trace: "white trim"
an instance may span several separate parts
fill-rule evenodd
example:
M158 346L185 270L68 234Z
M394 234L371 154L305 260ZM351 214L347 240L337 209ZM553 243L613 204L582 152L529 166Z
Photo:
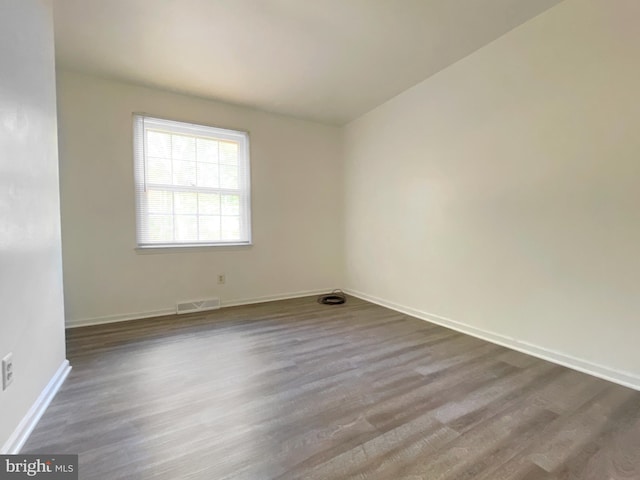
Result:
M34 403L18 425L12 434L2 447L0 454L18 454L26 442L39 421L65 380L71 370L70 362L65 359Z
M134 246L133 248L136 254L172 254L176 253L180 254L216 251L224 250L229 251L242 251L253 246L252 243L223 243L218 244L193 244L189 245L183 244L177 244L164 246L160 245L148 246Z
M149 253L145 250L156 250L156 253L166 253L171 249L183 249L180 253L184 253L184 249L201 248L205 249L210 248L242 246L250 246L254 245L250 242L229 242L207 243L179 243L157 244L140 244L135 247L135 250L139 253Z
M640 391L640 375L627 371L620 370L602 365L561 352L549 349L521 340L479 328L438 315L391 302L374 296L350 289L343 290L348 294L366 301L433 323L443 326L450 329L542 359L597 377Z
M97 325L121 322L161 316L172 315L176 314L175 307L170 308L148 311L131 313L110 315L72 320L67 320L66 324L66 328L72 328Z
M334 288L325 288L327 289L302 291L284 294L280 294L242 299L235 300L221 301L221 307L228 307L245 305L292 299L324 294L331 292Z
M67 320L66 324L66 328L72 328L113 323L125 321L129 321L176 314L175 306L171 308L150 311L122 314L111 315L72 320ZM331 292L334 288L325 288L327 289L311 290L249 298L232 300L221 300L220 304L221 308L234 306L238 306L282 300L299 298L307 296L318 295L325 293Z

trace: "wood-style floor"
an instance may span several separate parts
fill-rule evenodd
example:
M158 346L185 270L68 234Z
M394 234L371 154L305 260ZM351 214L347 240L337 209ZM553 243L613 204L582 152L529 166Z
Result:
M190 317L168 317L69 330L67 355L74 369L24 448L23 453L79 453L81 480L149 479L261 480L272 479L424 479L479 480L640 479L640 393L352 298L343 306L316 305L314 297L226 309Z

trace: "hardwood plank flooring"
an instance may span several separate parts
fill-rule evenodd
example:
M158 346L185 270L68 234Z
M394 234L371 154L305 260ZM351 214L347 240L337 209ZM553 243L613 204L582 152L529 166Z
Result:
M352 298L344 306L319 306L313 297L224 309L199 315L166 317L68 330L68 357L74 369L25 446L23 453L79 453L81 480L104 479L224 479L253 480L274 479L579 480L640 479L640 393L629 389Z

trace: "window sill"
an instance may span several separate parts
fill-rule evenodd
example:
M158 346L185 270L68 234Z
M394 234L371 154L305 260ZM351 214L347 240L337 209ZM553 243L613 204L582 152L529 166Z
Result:
M137 254L156 254L179 253L187 253L210 252L218 250L235 251L241 251L252 247L254 243L242 242L237 243L208 244L176 245L138 246L134 249Z

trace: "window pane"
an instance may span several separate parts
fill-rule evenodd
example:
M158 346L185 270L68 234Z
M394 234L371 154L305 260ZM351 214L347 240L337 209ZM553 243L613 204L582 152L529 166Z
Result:
M147 162L146 169L147 180L149 183L164 184L172 184L171 161L167 159L153 158L149 157Z
M159 157L167 159L171 158L171 135L164 133L152 131L148 131L147 136L147 155L151 157Z
M202 215L220 215L220 194L209 194L199 193L198 196L199 208L198 212Z
M221 188L238 189L238 166L220 165L220 183Z
M177 192L174 194L175 210L175 214L190 214L194 215L198 213L198 194L194 192Z
M222 202L221 211L222 215L239 215L240 211L240 199L239 195L222 195Z
M221 236L222 240L240 240L240 218L227 216L228 217L221 217Z
M148 215L149 239L150 242L173 242L173 217L169 215Z
M173 161L173 182L175 185L192 186L196 185L196 162L177 161Z
M220 216L199 216L200 228L200 241L220 241Z
M194 215L175 215L175 233L176 241L181 242L196 242L198 239L198 217Z
M147 208L149 213L166 214L173 214L173 199L172 192L157 190L149 190L146 192L147 198Z
M217 164L198 163L197 168L197 185L200 186L218 188L219 186L219 168Z
M238 163L238 147L237 143L225 142L220 142L220 163L228 165L232 165L236 166Z
M195 155L195 138L182 135L172 135L172 159L177 160L194 161L196 160Z
M197 141L197 161L201 162L218 163L218 143L217 141L198 138Z

